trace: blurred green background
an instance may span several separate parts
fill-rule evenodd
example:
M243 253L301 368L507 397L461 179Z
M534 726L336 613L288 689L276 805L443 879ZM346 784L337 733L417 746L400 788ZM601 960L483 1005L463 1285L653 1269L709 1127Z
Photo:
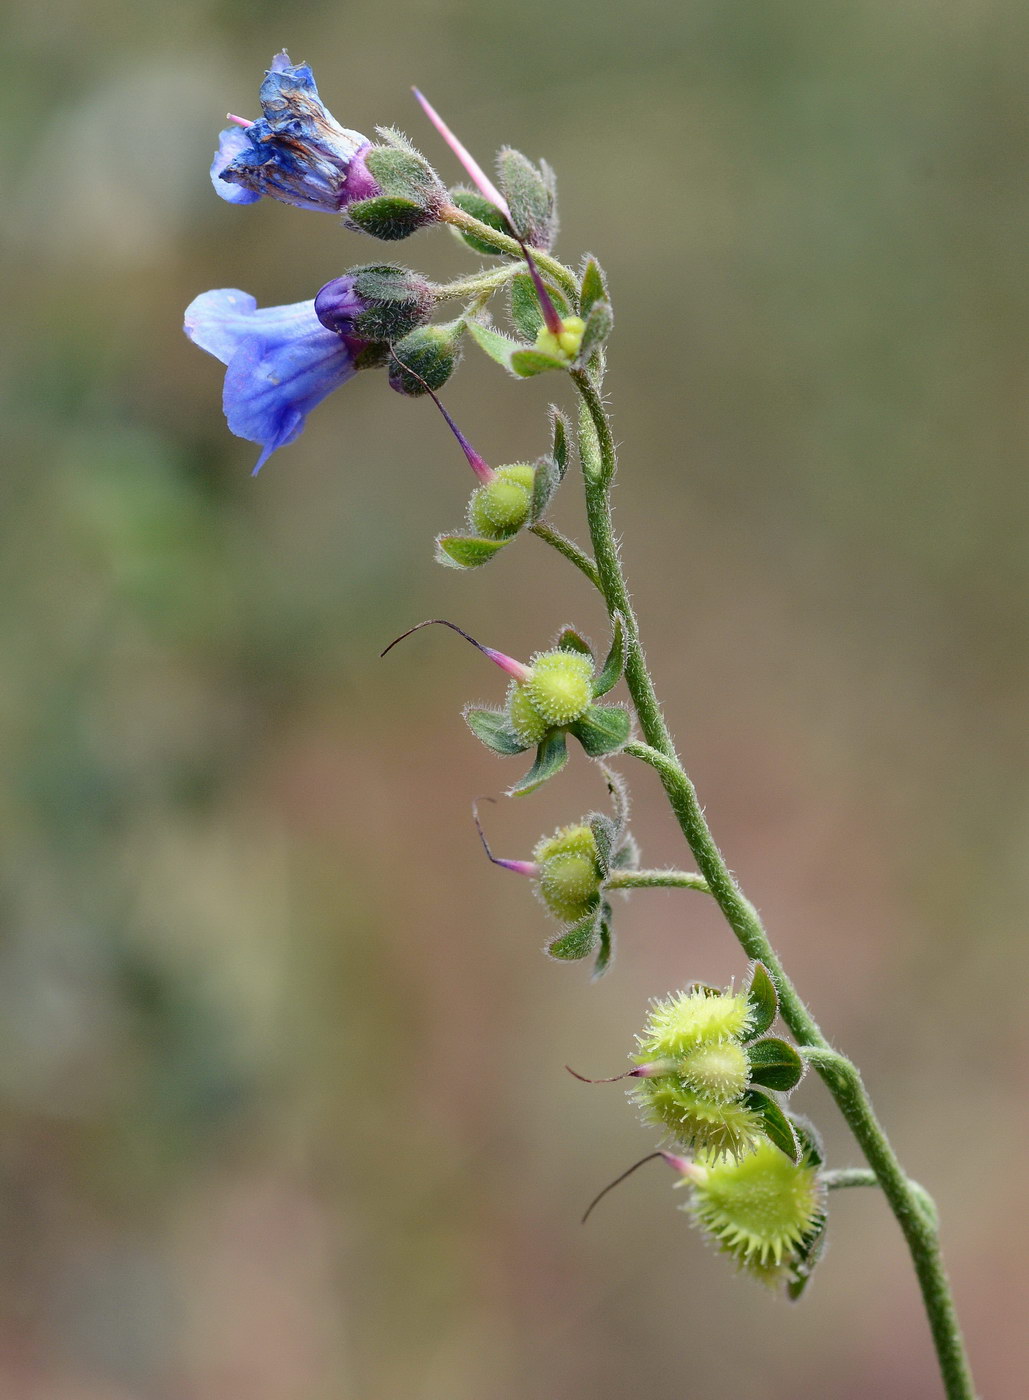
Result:
M314 65L325 101L346 126L401 125L454 180L459 174L409 97L418 82L483 158L506 141L553 162L560 177L565 258L592 248L607 266L619 318L609 378L622 453L617 519L656 677L716 832L828 1033L859 1060L909 1170L933 1189L983 1396L1024 1396L1026 931L1029 902L1029 481L1024 464L1027 8L1018 0L727 0L393 4L24 2L7 9L1 231L7 287L4 393L0 1038L0 1394L25 1400L615 1400L638 1396L931 1400L939 1391L910 1268L891 1217L871 1191L835 1199L830 1255L795 1309L741 1279L692 1232L664 1173L634 1178L581 1230L577 1218L595 1190L652 1145L615 1087L588 1089L563 1072L616 1073L649 998L692 979L739 978L744 960L710 907L683 892L644 892L619 910L620 962L600 985L539 955L547 921L525 885L484 862L469 817L472 796L500 791L513 774L464 732L461 703L500 697L503 683L452 636L425 632L380 664L383 643L423 616L445 616L522 656L572 619L601 640L603 620L580 577L531 538L472 576L438 569L431 537L459 523L471 478L434 411L364 374L316 411L304 436L251 480L256 449L229 436L220 415L221 368L182 338L181 310L201 289L239 285L266 303L295 301L380 248L316 216L269 203L234 209L213 196L206 170L225 109L253 114L260 75L279 46ZM540 453L552 382L515 384L471 352L446 397L475 444L495 463ZM582 761L536 797L488 810L493 843L508 856L601 800L599 776ZM635 826L650 864L684 859L652 774L634 771ZM400 256L437 277L477 265L442 229L406 243ZM855 1159L822 1089L812 1082L794 1100L825 1129L834 1165ZM566 488L557 517L581 535L575 490Z

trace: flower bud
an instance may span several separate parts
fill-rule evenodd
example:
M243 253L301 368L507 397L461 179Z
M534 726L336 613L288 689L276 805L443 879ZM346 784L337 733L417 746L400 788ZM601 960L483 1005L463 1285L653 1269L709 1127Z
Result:
M579 353L586 324L580 316L562 317L560 330L552 331L545 325L541 327L537 335L535 344L537 349L546 354L569 363L575 360Z
M438 390L449 378L460 359L460 341L464 327L462 319L447 323L418 327L393 345L388 374L390 386L399 393L414 397L423 396L429 389Z
M385 144L370 146L360 154L360 164L368 179L371 198L359 199L346 205L344 220L347 226L386 241L403 239L426 225L437 221L441 210L447 204L447 191L427 161L397 132L379 128Z
M393 343L428 321L435 303L433 288L425 278L400 266L385 264L360 266L325 284L315 298L315 312L322 324L328 329L344 335L353 335L365 341Z
M534 859L539 871L539 893L551 912L564 922L572 923L584 917L597 903L602 877L594 835L589 825L572 825L560 829L552 836L539 841L534 852Z
M468 510L469 526L480 535L491 540L509 539L527 522L531 507L535 468L525 463L497 468L493 479L476 490L471 497Z

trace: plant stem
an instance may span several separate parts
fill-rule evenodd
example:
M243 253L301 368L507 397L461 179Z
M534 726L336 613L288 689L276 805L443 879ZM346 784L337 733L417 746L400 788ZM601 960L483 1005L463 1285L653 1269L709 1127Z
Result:
M819 1173L819 1180L829 1191L859 1187L879 1187L879 1180L872 1170L864 1168L827 1169ZM915 1181L909 1178L908 1185L917 1198L923 1211L934 1226L938 1223L935 1204L928 1192Z
M707 881L697 873L674 870L634 869L630 870L612 872L605 881L605 889L656 888L684 888L706 893L710 893Z
M524 264L524 255L522 247L517 240L466 213L455 206L447 205L440 212L440 220L471 235L501 252L517 259ZM572 272L557 260L541 250L532 248L532 255L539 269L557 284L568 298L574 308L578 306L578 285Z
M484 292L492 293L507 284L520 269L514 264L505 264L504 266L485 272L477 276L436 285L434 289L435 299L439 301L468 298Z
M826 1084L858 1142L903 1232L918 1278L948 1400L975 1400L974 1387L934 1222L906 1176L874 1112L857 1067L833 1050L784 970L757 913L738 886L716 844L692 784L677 755L645 659L618 552L611 511L609 490L616 466L615 446L598 385L584 369L571 372L581 395L588 420L580 431L580 454L584 463L586 510L600 583L610 617L619 612L624 620L626 647L625 677L646 743L629 743L624 751L651 765L658 773L676 818L709 889L747 955L765 964L778 990L781 1014L806 1056ZM582 429L590 425L596 442L591 442Z
M576 566L599 591L603 592L599 574L593 560L572 541L557 529L543 522L529 526L529 531L546 543L550 545Z

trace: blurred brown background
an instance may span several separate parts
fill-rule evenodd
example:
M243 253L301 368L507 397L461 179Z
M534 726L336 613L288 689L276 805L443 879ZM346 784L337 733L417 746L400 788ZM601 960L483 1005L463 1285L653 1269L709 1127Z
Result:
M617 518L656 676L717 834L828 1032L859 1060L909 1170L938 1193L948 1254L984 1398L1025 1395L1025 937L1029 911L1029 480L1024 461L1027 8L1017 0L810 0L482 4L185 0L173 6L25 1L7 12L1 224L10 334L4 357L2 799L0 991L0 1394L19 1400L617 1400L638 1396L927 1400L940 1394L910 1269L892 1219L871 1191L835 1198L830 1254L801 1306L770 1298L703 1247L657 1167L627 1183L582 1230L577 1217L595 1190L651 1145L616 1087L586 1089L561 1069L616 1073L648 999L688 980L739 977L744 961L713 911L689 893L645 892L618 910L620 961L600 985L539 955L548 924L525 884L484 863L470 820L470 800L514 775L464 731L460 705L502 695L502 680L450 635L426 632L380 664L380 646L422 616L445 616L523 656L572 619L602 640L602 617L577 574L529 538L473 576L438 569L431 536L458 523L472 480L429 404L400 400L371 372L342 389L254 482L255 448L228 435L220 415L221 368L181 337L181 309L203 288L240 285L266 303L291 302L380 248L311 213L220 203L206 170L225 109L254 114L260 75L279 46L313 63L326 102L346 126L402 125L453 180L459 175L407 92L420 84L483 158L505 141L552 161L560 175L565 257L592 248L608 268L618 316L610 379L622 455ZM517 385L471 352L447 399L475 443L495 463L541 452L550 382ZM488 811L494 844L509 856L601 800L599 776L582 760L537 796ZM652 774L633 771L637 831L649 864L684 860ZM408 241L400 256L436 276L476 266L441 229ZM795 1100L824 1128L836 1166L855 1159L822 1089L806 1083ZM581 534L575 489L567 486L557 515Z

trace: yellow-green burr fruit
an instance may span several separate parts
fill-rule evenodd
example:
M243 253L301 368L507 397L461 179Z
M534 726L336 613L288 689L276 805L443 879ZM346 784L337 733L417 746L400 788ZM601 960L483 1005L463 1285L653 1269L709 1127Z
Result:
M729 1103L741 1097L749 1083L750 1067L746 1052L736 1041L728 1040L698 1047L688 1052L678 1066L678 1073L684 1085L704 1099L718 1103Z
M601 878L593 832L587 825L572 825L560 829L552 836L541 840L535 848L534 859L540 869L539 892L546 905L557 918L567 922L574 922L583 917L596 905Z
M468 517L471 528L485 539L505 539L516 533L525 523L529 515L535 471L531 465L517 464L499 468L493 480L474 491L469 502Z
M586 323L578 316L563 318L561 332L556 334L547 329L545 325L540 328L536 340L536 348L556 358L571 362L579 354Z
M582 717L593 701L593 663L591 658L581 653L558 649L537 655L531 660L531 677L525 683L527 693L533 707L552 726L565 726Z
M637 1058L641 1064L663 1059L680 1060L690 1051L703 1046L741 1038L749 1028L752 1013L750 1004L745 994L728 991L714 996L698 987L653 1003L649 1011L643 1034L638 1038L639 1050Z
M514 681L508 690L507 709L509 722L521 741L527 745L539 744L553 726L535 709L525 683Z
M700 1228L723 1250L762 1281L774 1285L788 1274L794 1252L823 1224L824 1201L815 1166L805 1160L796 1164L766 1139L740 1161L701 1160L705 1177L695 1185L689 1208Z
M647 1124L661 1128L684 1149L706 1152L713 1161L724 1158L742 1159L763 1140L763 1124L757 1114L740 1101L719 1102L703 1097L685 1086L679 1076L673 1075L638 1080L630 1094Z

